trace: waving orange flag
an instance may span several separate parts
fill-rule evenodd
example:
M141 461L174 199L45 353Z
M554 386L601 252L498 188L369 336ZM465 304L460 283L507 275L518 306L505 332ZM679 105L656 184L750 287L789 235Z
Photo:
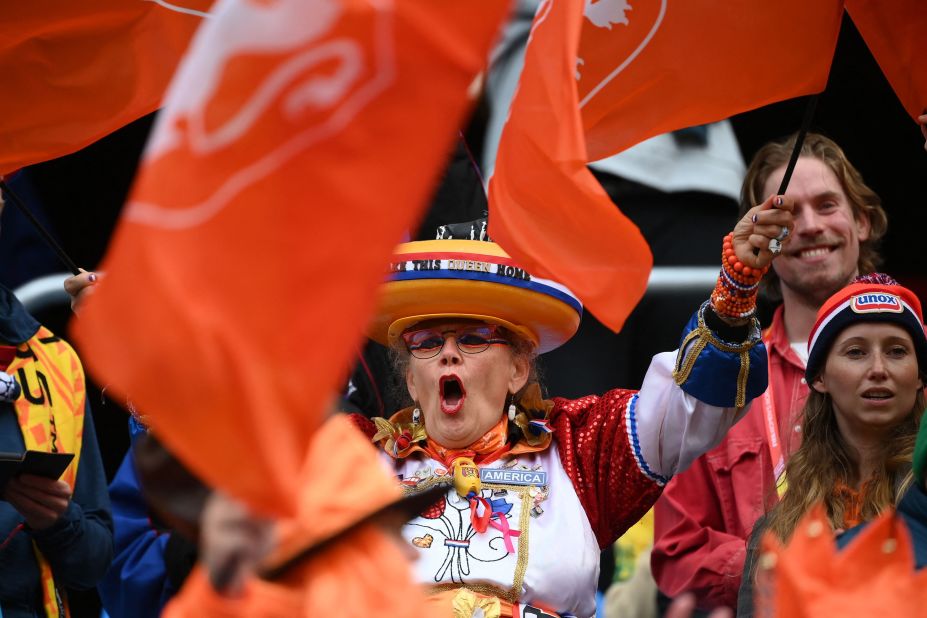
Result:
M586 163L619 152L651 136L693 125L716 121L763 104L823 90L836 43L843 5L841 0L761 2L753 0L671 3L667 0L543 0L536 14L520 81L500 143L495 173L490 182L490 233L524 268L567 285L598 319L617 331L644 292L651 263L649 251L635 226L612 205L585 168Z
M723 2L670 2L666 0L590 0L586 2L576 78L587 141L587 160L597 160L623 150L647 138L676 129L720 120L735 114L778 101L824 90L836 44L843 10L843 0L758 2L754 0L730 0Z
M536 13L526 53L524 68L501 139L494 174L489 182L490 234L519 264L537 276L553 279L568 286L602 322L617 331L644 293L652 263L649 247L636 226L620 213L586 167L586 144L579 112L575 76L577 52L584 0L544 0Z
M171 88L148 148L140 175L104 265L108 275L75 328L89 367L117 392L129 395L168 447L198 475L267 514L294 515L297 474L324 408L340 387L359 343L392 249L426 204L468 105L467 88L481 68L509 3L503 0L474 4L425 0L230 0L217 5L208 24L198 34Z
M847 11L908 114L915 119L927 111L927 72L922 65L927 54L927 10L922 0L896 0L889 2L874 0L846 0Z
M54 0L30 0L4 3L0 29L0 73L3 79L3 93L0 100L0 175L36 163L74 152L158 108L178 63L193 34L208 12L213 0L176 0L171 3L140 0L81 0L73 3Z

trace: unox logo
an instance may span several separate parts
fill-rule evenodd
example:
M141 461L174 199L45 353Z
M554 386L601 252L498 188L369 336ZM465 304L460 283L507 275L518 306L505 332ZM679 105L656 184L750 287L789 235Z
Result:
M857 313L880 313L884 312L899 313L903 312L903 306L899 297L892 294L877 292L861 294L852 297L850 305L851 309Z

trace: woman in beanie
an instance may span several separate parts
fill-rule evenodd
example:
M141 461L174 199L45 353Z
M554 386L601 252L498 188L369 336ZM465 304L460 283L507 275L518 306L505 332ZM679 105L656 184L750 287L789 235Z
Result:
M924 387L927 370L927 344L920 301L912 292L884 274L864 275L832 296L820 309L809 339L809 356L805 377L811 390L803 410L802 445L789 461L784 478L787 488L778 505L756 526L752 534L738 606L738 616L752 614L752 586L758 540L770 529L782 542L787 542L801 519L814 506L823 502L833 531L840 532L876 517L883 511L896 505L912 483L912 459L921 416L925 407Z

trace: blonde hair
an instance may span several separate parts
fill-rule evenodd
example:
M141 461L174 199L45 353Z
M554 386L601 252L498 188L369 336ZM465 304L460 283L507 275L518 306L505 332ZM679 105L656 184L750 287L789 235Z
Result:
M878 246L887 229L887 217L878 195L864 183L862 175L850 162L841 148L829 138L817 133L808 133L802 145L800 156L816 158L825 164L836 176L853 210L854 217L857 221L866 216L870 224L869 237L859 246L858 273L863 274L875 271L881 262ZM797 133L782 141L768 143L757 152L748 169L742 186L740 218L752 207L762 202L770 196L764 194L764 187L772 172L786 165L794 148ZM773 301L781 300L780 282L773 268L763 278L764 289Z

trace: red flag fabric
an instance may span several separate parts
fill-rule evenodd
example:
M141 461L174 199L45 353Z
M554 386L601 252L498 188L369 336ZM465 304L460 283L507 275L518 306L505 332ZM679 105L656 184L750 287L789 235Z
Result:
M213 0L176 0L172 3L141 0L82 0L78 3L50 0L5 3L0 24L0 64L4 93L0 100L0 176L22 167L74 152L159 107L170 79L193 33L207 14Z
M577 83L586 135L589 162L612 155L652 136L685 127L711 122L774 102L824 90L835 48L843 9L843 0L759 2L752 0L731 0L723 2L671 3L667 0L589 0L586 4L577 67Z
M586 145L578 106L575 71L584 0L545 0L537 11L528 44L522 74L501 139L494 174L489 182L490 234L520 265L537 276L553 279L568 286L603 323L617 332L645 291L652 261L649 248L636 226L620 213L586 167Z
M927 8L921 0L898 0L891 2L880 2L876 0L846 0L847 11L907 112L914 119L927 112L927 71L922 66L927 53Z
M91 370L118 392L129 395L168 447L198 475L266 514L294 515L298 471L312 434L344 378L360 342L392 249L426 203L467 107L466 89L481 68L509 3L502 0L475 4L412 0L280 0L276 2L230 0L215 7L208 25L199 31L167 97L135 187L104 265L108 277L83 312L75 333Z

